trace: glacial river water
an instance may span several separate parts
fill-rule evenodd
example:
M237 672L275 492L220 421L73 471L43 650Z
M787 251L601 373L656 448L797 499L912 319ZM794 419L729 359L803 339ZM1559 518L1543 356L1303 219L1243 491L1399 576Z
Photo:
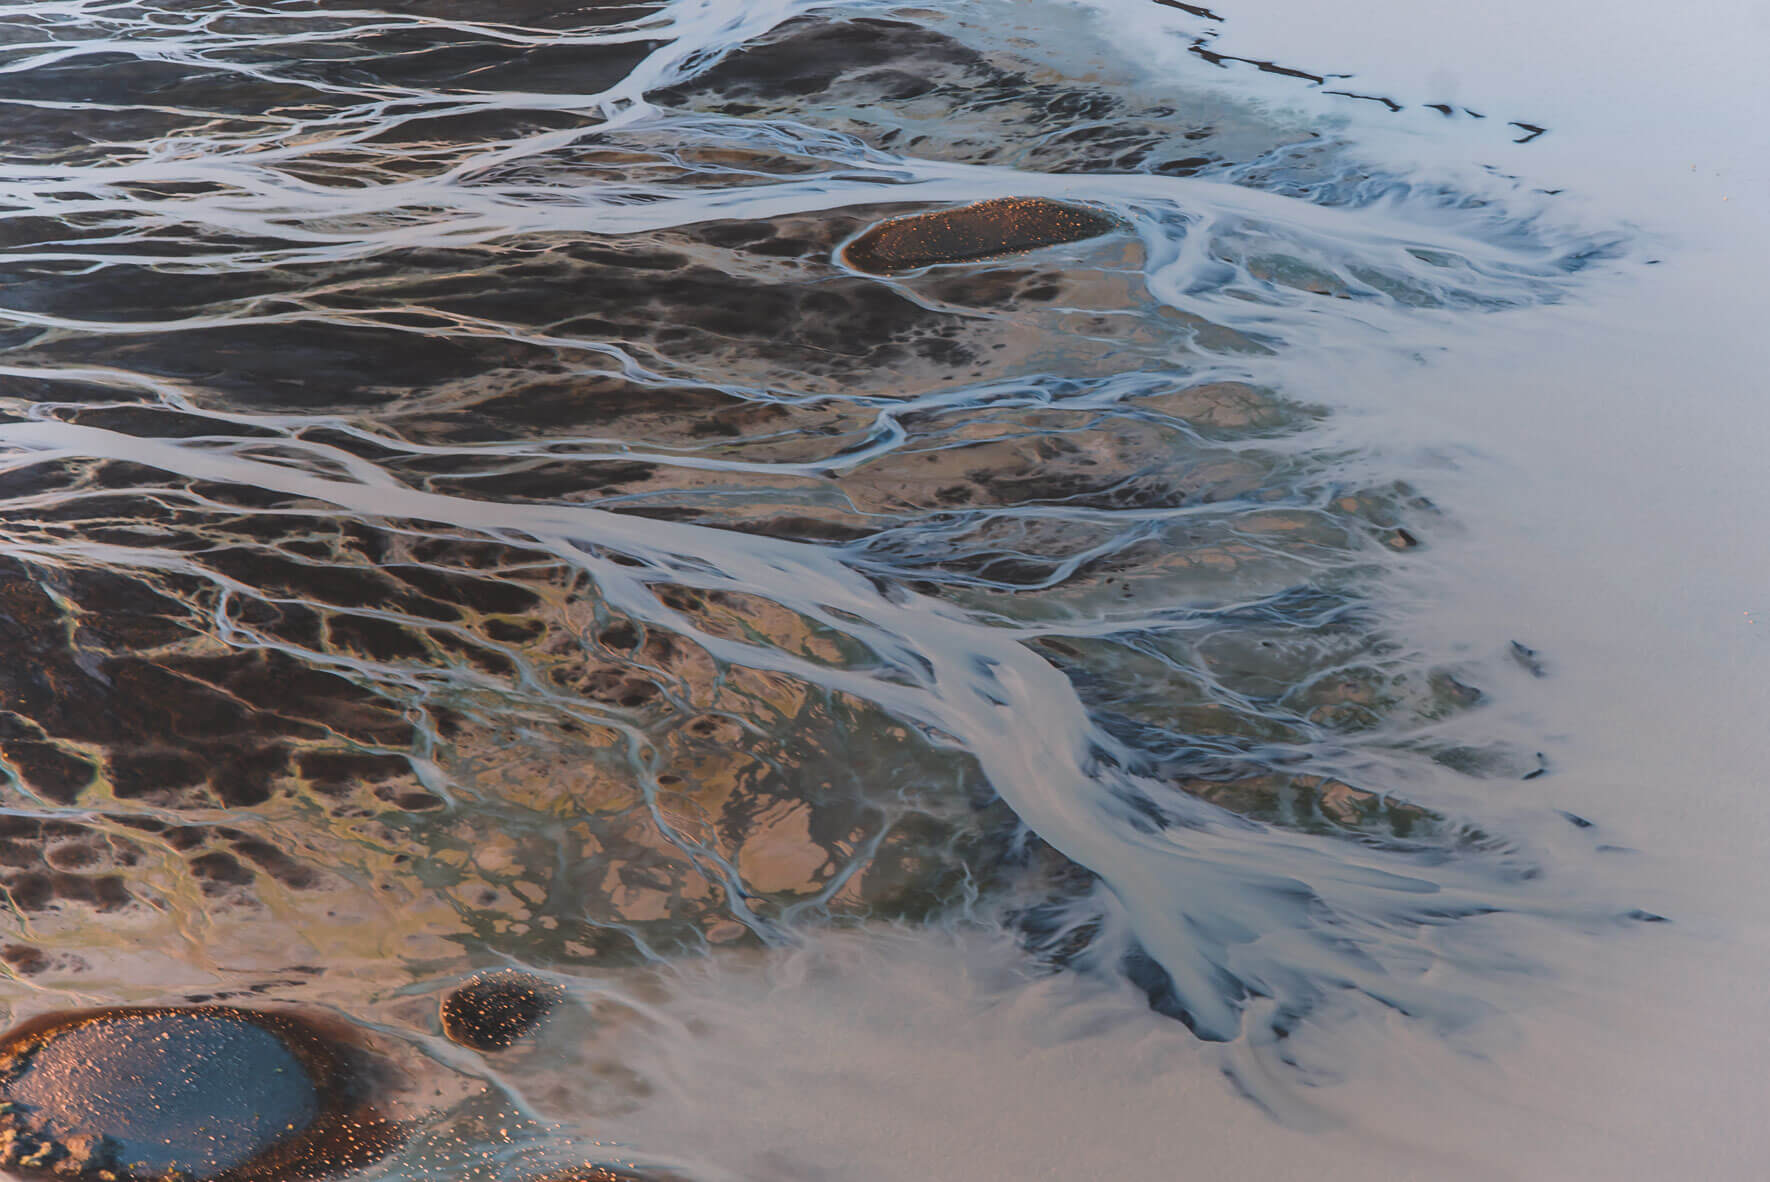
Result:
M1770 197L1748 63L1770 31L1744 4L1672 35L1651 14L1577 3L1484 15L1359 1L1330 23L1295 6L768 0L157 3L61 0L0 5L0 875L10 1019L91 1004L284 1003L333 1014L407 1050L409 1140L363 1177L508 1179L588 1160L696 1180L1406 1178L1758 1177L1765 1044L1765 629L1762 271ZM1055 198L1103 217L1105 234L1032 251L877 275L850 266L842 247L882 220L993 198ZM469 972L497 965L539 972L566 998L535 1040L480 1054L441 1036L437 1002ZM1629 107L1653 69L1682 97Z

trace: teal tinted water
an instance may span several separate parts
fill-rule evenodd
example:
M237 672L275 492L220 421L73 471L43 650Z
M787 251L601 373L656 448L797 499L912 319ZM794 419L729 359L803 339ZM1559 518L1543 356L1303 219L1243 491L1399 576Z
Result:
M118 1162L143 1175L163 1173L179 1162L209 1175L241 1166L264 1149L306 1129L320 1113L314 1085L307 1069L274 1032L233 1018L202 1023L175 1011L128 1019L102 1020L70 1030L38 1050L8 1092L11 1100L26 1105L41 1127L63 1137L86 1133L110 1139Z

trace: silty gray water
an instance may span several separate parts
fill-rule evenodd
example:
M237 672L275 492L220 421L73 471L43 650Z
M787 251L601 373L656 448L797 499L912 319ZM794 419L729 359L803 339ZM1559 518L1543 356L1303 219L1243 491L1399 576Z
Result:
M1438 724L1480 704L1470 673L1425 665L1370 607L1367 591L1393 564L1431 560L1432 502L1320 434L1335 393L1299 381L1313 349L1404 349L1421 326L1557 300L1605 244L1555 234L1502 205L1385 176L1315 129L1140 73L1091 33L1085 10L1055 5L461 4L17 4L1 7L0 336L3 453L5 865L15 1015L69 1003L258 995L333 1006L424 1046L470 1098L437 1107L438 1129L472 1126L481 1082L507 1111L526 1111L521 1084L438 1042L434 1000L474 966L516 963L548 973L587 1004L634 1003L626 974L723 949L782 946L815 927L887 921L1004 926L1026 942L1029 967L1129 977L1199 1034L1281 1061L1284 1033L1341 993L1454 1027L1483 1005L1433 986L1420 931L1495 910L1604 917L1539 888L1531 856L1482 821L1410 802L1408 784L1429 766L1507 782L1539 769L1531 753L1469 745ZM842 246L886 218L999 197L1049 197L1095 211L1116 229L1029 253L877 276L846 266ZM610 1065L609 1104L645 1085ZM536 1153L596 1130L545 1128Z

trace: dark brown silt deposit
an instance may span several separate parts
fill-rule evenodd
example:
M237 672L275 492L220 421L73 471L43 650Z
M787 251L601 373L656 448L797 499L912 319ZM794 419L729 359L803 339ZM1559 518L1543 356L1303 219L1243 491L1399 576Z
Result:
M888 220L860 235L842 251L842 260L859 271L887 274L938 264L980 259L1096 237L1117 227L1116 220L1100 212L1043 198L996 198L953 209Z
M0 1166L10 1173L85 1182L150 1182L174 1177L188 1182L241 1182L319 1178L364 1165L388 1153L400 1140L399 1131L367 1102L372 1070L367 1052L293 1015L217 1006L197 1007L121 1007L48 1015L9 1032L0 1043Z
M507 969L482 973L450 992L441 1004L441 1020L445 1032L451 1040L482 1052L509 1048L538 1025L562 994L558 987L536 976L519 970Z
M605 1166L587 1166L562 1173L526 1180L526 1182L685 1182L679 1176L650 1173L637 1173Z

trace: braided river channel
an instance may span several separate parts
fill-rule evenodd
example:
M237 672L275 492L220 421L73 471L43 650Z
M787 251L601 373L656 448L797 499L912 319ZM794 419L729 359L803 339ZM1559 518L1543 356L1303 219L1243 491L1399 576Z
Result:
M190 1167L67 1126L0 1147L7 1168L77 1178L642 1179L657 1182L1765 1177L1770 1022L1770 559L1765 260L1770 258L1769 21L1737 0L1675 17L1644 4L1101 0L260 0L0 1L0 1003L6 1028L100 1007L145 1007L166 1073L210 1013L240 1074L300 1060L318 1091L191 1118L216 1142L350 1108L355 1148L300 1168L219 1149ZM22 1115L52 1110L45 1048L0 1071ZM481 1031L469 1011L505 981L525 991ZM359 1080L331 1049L372 1045L378 1068Z

